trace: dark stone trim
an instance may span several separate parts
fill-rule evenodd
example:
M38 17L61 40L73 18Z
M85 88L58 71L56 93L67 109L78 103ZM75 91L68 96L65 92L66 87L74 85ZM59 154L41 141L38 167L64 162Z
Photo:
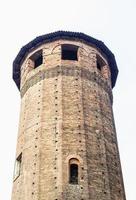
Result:
M41 71L26 81L24 85L21 90L21 97L23 97L27 90L35 84L42 80L59 76L61 74L63 76L76 76L74 77L80 76L84 79L87 79L91 81L96 83L102 87L109 95L111 102L113 101L112 91L110 87L109 85L108 87L107 81L104 81L104 79L102 79L101 75L97 74L95 73L97 72L92 72L86 69L84 69L80 67L72 67L60 66L56 66L56 67L48 69Z
M112 87L114 87L116 82L116 79L118 74L118 70L115 58L113 54L112 53L103 42L87 35L79 32L60 31L55 32L37 37L33 40L23 47L21 49L18 54L13 63L13 78L18 88L20 89L20 71L21 65L24 60L26 57L30 52L38 47L43 44L55 41L61 39L76 41L80 41L85 43L98 49L99 49L100 52L105 55L110 67L111 73Z

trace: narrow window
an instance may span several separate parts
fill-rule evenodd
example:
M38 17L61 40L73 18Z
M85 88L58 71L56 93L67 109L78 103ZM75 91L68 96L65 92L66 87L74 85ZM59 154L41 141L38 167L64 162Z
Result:
M62 52L61 57L63 60L76 60L77 62L78 58L77 54L78 48L78 46L67 44L63 44L61 48L62 48Z
M73 184L78 184L78 165L76 164L70 164L70 183Z
M43 62L42 50L40 50L36 52L29 58L34 62L34 68L36 68L40 66Z
M17 158L15 162L14 175L14 181L20 174L21 167L22 159L22 152Z
M100 72L102 69L102 67L106 65L105 61L98 55L97 54L96 59L97 68Z

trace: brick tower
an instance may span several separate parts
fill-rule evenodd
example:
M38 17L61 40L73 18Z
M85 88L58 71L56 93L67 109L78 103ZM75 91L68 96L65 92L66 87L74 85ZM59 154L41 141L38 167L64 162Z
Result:
M21 108L18 139L17 146L13 185L12 200L110 200L125 200L125 195L120 162L112 108L112 89L115 84L118 72L116 62L113 54L102 42L82 33L58 31L57 32L41 36L33 40L21 49L14 62L13 67L13 78L21 94Z

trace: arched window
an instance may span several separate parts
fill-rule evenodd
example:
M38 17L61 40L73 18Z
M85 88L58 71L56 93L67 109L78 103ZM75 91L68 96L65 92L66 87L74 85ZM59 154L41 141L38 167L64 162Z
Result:
M68 44L62 44L61 49L61 53L62 51L61 55L61 59L64 60L76 60L77 62L78 58L77 54L78 48L79 47L74 45Z
M79 170L79 161L76 159L70 159L69 164L69 183L72 184L78 184Z

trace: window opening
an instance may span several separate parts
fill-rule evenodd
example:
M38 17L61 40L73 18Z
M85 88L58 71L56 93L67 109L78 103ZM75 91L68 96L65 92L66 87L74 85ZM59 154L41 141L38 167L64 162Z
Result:
M78 165L76 164L70 164L70 183L73 184L78 184Z
M96 56L96 60L97 64L96 62L97 66L97 69L101 71L102 67L106 65L105 61L98 55Z
M61 57L63 60L76 60L77 62L78 58L77 54L78 48L78 46L67 44L63 44L61 48L62 48L62 52Z
M29 58L34 62L34 68L36 68L40 66L43 62L42 50L40 50L36 52Z
M15 162L14 175L14 179L16 179L20 174L21 169L22 157L22 152L17 158Z

